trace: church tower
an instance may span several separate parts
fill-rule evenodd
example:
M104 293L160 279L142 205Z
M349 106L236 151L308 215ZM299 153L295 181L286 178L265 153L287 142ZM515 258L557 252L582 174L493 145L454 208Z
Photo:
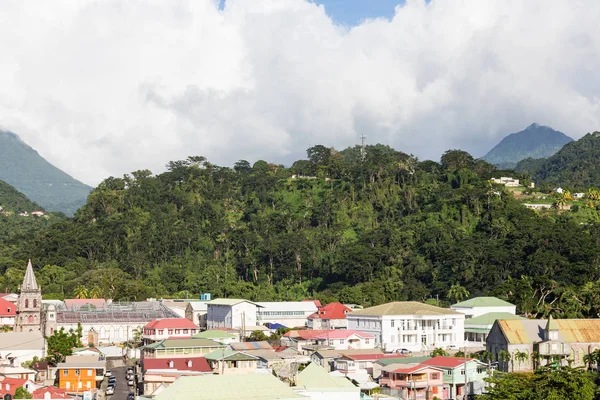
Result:
M19 295L16 310L16 314L14 332L42 331L42 301L41 290L37 283L32 267L31 260L29 260L22 285L19 288Z

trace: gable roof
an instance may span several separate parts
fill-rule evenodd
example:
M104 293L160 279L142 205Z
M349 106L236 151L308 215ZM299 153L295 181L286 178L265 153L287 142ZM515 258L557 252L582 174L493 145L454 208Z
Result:
M216 350L205 355L205 358L210 361L217 361L221 360L232 361L242 361L246 360L247 361L256 360L257 357L238 351L227 349L222 349L220 350Z
M395 364L410 364L414 363L419 364L423 362L432 358L431 356L409 357L401 357L395 356L397 357L389 357L381 358L375 362L378 364L384 366Z
M257 307L264 307L259 304L248 300L242 299L241 299L219 298L221 299L217 299L206 302L207 305L219 305L232 306L245 302L255 305Z
M192 309L194 311L205 311L207 310L207 306L206 301L190 301L186 307L187 308L188 307Z
M66 389L61 389L57 387L53 386L42 387L37 389L32 392L32 399L45 399L45 394L50 392L50 398L54 400L57 399L72 399L72 397L67 394Z
M185 318L160 318L153 320L144 326L144 329L196 329L200 329L193 322Z
M145 358L143 362L144 371L153 370L173 370L192 371L209 373L213 371L208 364L207 360L203 357L192 357L188 358ZM190 360L192 362L190 367L188 364ZM171 368L171 361L173 365Z
M237 335L221 330L205 330L207 331L200 332L193 335L192 334L192 338L215 339L224 339L233 338L237 337Z
M466 359L459 357L441 356L437 356L424 361L421 364L427 365L444 368L455 368L464 365ZM471 358L467 358L466 361L468 362L474 360Z
M401 364L395 363L397 364L391 364L383 368L384 371L389 372L395 372L405 374L418 373L416 372L422 371L426 369L433 369L438 371L442 371L441 369L433 366L422 364L424 363L413 363Z
M374 316L393 315L464 315L453 310L442 308L427 304L413 301L407 301L403 302L395 302L387 303L372 307L370 307L360 310L354 310L347 316L364 315Z
M464 323L465 327L466 328L473 325L480 325L491 326L497 320L522 320L526 318L506 312L492 312L490 313L484 314L474 318L466 319Z
M467 308L476 307L498 307L515 306L508 302L495 297L476 297L471 299L454 304L450 307L463 307Z
M293 389L271 374L236 374L234 375L216 375L184 376L178 379L153 398L157 400L170 400L175 399L198 400L280 400L305 399L305 397L295 393Z
M495 322L509 344L528 344L544 340L544 332L548 323L547 320L499 320ZM559 341L567 343L596 343L600 342L600 319L556 319L553 323L558 328L559 334Z
M325 307L321 307L314 313L307 318L312 319L346 319L346 314L352 311L350 308L338 302L328 303Z
M16 316L16 308L15 304L0 297L0 317L12 317Z
M317 339L324 340L333 339L347 339L350 337L355 335L361 338L374 338L375 336L371 334L356 330L337 329L331 330L320 334L314 337Z
M354 392L359 392L360 388L357 387L344 377L333 377L322 367L315 363L310 363L304 370L299 373L296 379L296 383L298 387L302 386L306 390L311 391L311 389L319 389L316 391Z
M28 381L27 379L17 378L13 378L5 377L0 383L0 396L3 396L7 394L14 396L17 388L25 385Z

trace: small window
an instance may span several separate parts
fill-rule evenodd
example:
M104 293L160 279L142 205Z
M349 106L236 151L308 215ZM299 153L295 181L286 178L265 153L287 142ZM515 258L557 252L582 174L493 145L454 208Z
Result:
M452 375L452 370L447 370L446 373L448 375Z
M463 369L461 369L461 375L465 376L463 375L465 375L465 370Z
M10 313L11 312L11 308L9 308L11 307L7 308L7 312Z
M64 370L63 371L63 376L68 376L68 370L66 369Z
M395 320L391 320L391 327L395 327Z
M75 372L76 375L80 375L80 369L76 369Z
M66 388L67 390L70 389L70 383L68 380L66 383Z
M169 329L168 332L169 335L172 335L173 334L173 330L171 329Z
M160 329L162 330L158 330L158 334L161 335L165 334L164 333L164 330Z
M92 370L90 369L87 370L87 375L90 376L92 376Z
M187 334L188 332L187 328L186 330L185 328L183 331L184 334Z
M438 380L439 378L439 373L432 373L431 375L431 379L434 380Z

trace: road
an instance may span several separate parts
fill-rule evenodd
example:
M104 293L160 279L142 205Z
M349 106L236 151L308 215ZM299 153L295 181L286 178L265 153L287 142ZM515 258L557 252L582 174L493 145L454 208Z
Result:
M126 373L127 367L115 367L117 368L111 368L112 375L116 377L116 385L114 395L105 397L108 400L127 400L127 395L135 390L127 385Z

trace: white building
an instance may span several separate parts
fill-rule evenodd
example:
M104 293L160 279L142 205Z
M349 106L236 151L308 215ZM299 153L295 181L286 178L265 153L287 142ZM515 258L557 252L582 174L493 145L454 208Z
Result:
M353 310L352 309L338 302L335 302L319 308L318 311L312 314L308 318L308 325L309 329L317 330L336 329L347 329L348 325L346 315Z
M149 344L158 341L170 338L189 338L193 335L196 334L199 329L193 322L185 318L160 318L152 321L145 325L143 329L143 340L144 344Z
M376 340L376 345L383 347L387 351L392 351L400 349L407 349L413 351L427 351L439 347L457 346L462 347L464 343L464 325L465 315L455 311L417 302L392 302L351 312L347 315L348 323L348 329L357 330L373 334Z
M317 311L317 306L314 301L298 301L294 302L257 302L257 304L263 308L257 309L257 325L262 325L266 323L275 324L280 324L288 328L299 327L306 327L308 318L309 316Z
M241 299L217 299L207 302L207 329L218 329L222 328L237 329L245 329L249 327L257 325L257 315L258 309L263 307L256 303Z
M42 333L38 332L14 332L0 333L0 364L11 364L19 367L23 362L32 360L35 356L42 360L46 355L46 343Z
M503 177L499 178L494 178L490 179L495 183L504 185L507 187L516 187L520 186L520 183L518 179L515 179L511 177Z
M510 303L495 297L478 297L457 303L451 306L452 310L465 314L466 319L477 317L489 313L508 313L514 315L516 314L516 306Z
M327 331L315 337L317 344L331 347L335 350L358 349L375 349L375 336L372 334L360 331L340 329L333 330Z
M201 329L206 329L207 323L207 303L204 301L190 301L187 305L185 312L185 317L191 321L195 324Z

